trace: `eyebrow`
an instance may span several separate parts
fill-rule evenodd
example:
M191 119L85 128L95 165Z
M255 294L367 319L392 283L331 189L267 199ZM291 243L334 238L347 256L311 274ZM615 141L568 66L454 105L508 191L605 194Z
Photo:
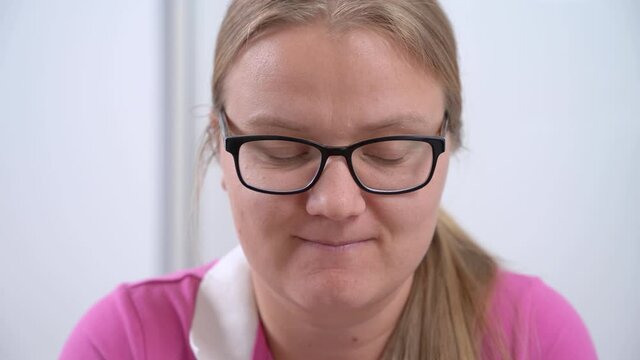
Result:
M298 132L305 132L310 128L307 126L301 126L292 121L288 121L282 118L276 116L262 115L255 115L257 116L249 117L246 121L246 126L252 128L270 128L286 130Z
M404 114L396 114L382 119L373 123L362 126L362 130L372 132L379 131L391 128L408 128L414 130L425 125L429 125L431 121L428 116L421 115L414 113L406 113Z
M414 113L406 113L404 114L396 114L371 123L360 125L359 130L365 132L373 132L396 128L407 128L414 130L430 123L429 117ZM276 116L262 115L257 115L247 119L246 122L247 127L256 128L268 128L279 129L303 133L308 131L310 126L298 124L292 121L288 121L282 118Z

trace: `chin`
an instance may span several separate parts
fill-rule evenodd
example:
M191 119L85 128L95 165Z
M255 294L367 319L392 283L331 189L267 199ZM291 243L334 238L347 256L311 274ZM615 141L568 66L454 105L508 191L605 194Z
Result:
M298 305L307 310L319 311L329 313L339 314L345 311L353 311L357 309L361 309L375 300L375 285L370 277L357 276L365 274L344 273L346 271L334 270L323 270L318 272L297 281L298 285L295 289L290 289L290 295Z

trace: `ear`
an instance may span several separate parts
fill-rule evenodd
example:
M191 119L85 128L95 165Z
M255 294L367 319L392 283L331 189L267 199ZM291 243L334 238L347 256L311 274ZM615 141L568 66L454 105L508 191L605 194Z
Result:
M223 190L224 191L226 192L227 191L226 184L224 178L224 176L222 176L221 181L221 186Z
M208 130L209 141L211 141L213 146L215 146L215 159L221 167L221 157L222 141L220 141L220 135L218 127L219 122L218 116L212 112L209 115L209 123ZM224 173L222 173L221 180L221 187L225 192L227 189L224 177Z
M209 124L211 128L214 128L218 126L218 115L214 113L215 111L216 110L212 110L209 114Z
M218 117L211 112L208 117L209 117L209 122L206 130L207 134L207 138L210 145L214 153L214 157L213 160L217 161L220 165L220 155L221 145L219 128L218 121Z

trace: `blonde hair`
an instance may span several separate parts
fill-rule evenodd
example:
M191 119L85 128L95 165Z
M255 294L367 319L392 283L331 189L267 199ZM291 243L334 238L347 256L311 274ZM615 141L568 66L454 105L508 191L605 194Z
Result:
M265 31L276 26L305 24L323 19L328 26L339 31L355 27L365 28L384 33L406 50L407 54L438 80L445 97L445 109L449 115L449 135L454 149L461 145L461 89L454 33L446 16L436 0L233 0L221 26L217 41L212 86L214 106L210 123L201 146L198 184L200 188L208 164L215 155L219 133L214 117L224 104L224 81L238 54L251 40ZM435 234L429 251L416 269L412 289L404 309L385 348L382 359L481 359L487 345L501 347L489 327L485 317L497 266L493 258L471 240L451 218L442 211L439 215ZM490 353L499 353L505 358L504 351L497 350Z

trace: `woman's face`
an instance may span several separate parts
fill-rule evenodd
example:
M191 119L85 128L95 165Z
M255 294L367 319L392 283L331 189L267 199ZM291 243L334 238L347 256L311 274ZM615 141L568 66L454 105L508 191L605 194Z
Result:
M429 247L436 223L436 217L448 167L448 152L440 156L434 176L427 186L417 191L399 195L379 195L367 193L356 186L343 157L330 157L317 184L307 192L294 195L267 195L247 189L238 180L231 155L222 150L223 185L228 193L240 242L251 266L256 286L306 310L316 309L361 308L381 301L400 290L410 286L413 273ZM303 138L327 145L343 146L365 139L389 135L437 135L444 115L443 95L438 83L423 70L419 69L400 48L376 32L365 30L352 30L338 35L329 33L327 26L319 23L271 31L255 40L240 54L225 81L226 107L231 133L238 135L260 134L283 135Z

